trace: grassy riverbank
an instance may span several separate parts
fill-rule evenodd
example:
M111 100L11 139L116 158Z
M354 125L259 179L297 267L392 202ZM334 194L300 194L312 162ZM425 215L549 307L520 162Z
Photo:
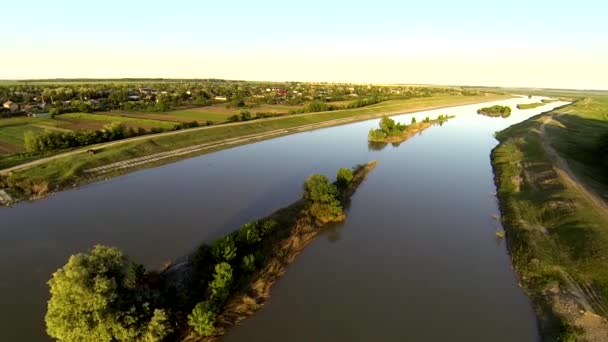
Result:
M312 175L305 181L303 198L289 206L279 210L267 217L246 224L209 245L203 244L194 253L168 266L161 272L150 271L124 257L118 248L96 246L89 252L72 256L66 265L57 271L49 282L51 294L45 319L49 336L61 340L101 340L126 340L140 341L185 340L189 341L214 340L235 324L256 312L269 297L274 282L284 274L288 266L295 258L327 225L344 221L350 198L376 165L375 160L352 168L338 170L336 180L333 184L323 175Z
M608 191L608 171L598 151L599 136L608 132L608 96L580 99L574 104L532 118L498 133L499 145L493 150L492 160L502 213L514 266L520 277L521 283L534 303L540 320L543 336L548 340L577 341L604 341L608 332L606 317L608 313L608 270L605 266L608 259L608 209L605 204Z
M40 188L55 191L126 173L135 170L162 164L234 146L302 131L343 124L388 115L496 100L510 97L506 95L486 94L479 96L442 96L404 100L393 100L362 108L286 116L240 123L219 125L128 139L75 150L71 152L55 156L36 165L13 171L0 182L0 188L5 187L16 200L40 197L45 194L34 191ZM210 146L192 153L173 156L128 168L118 168L110 173L97 174L84 172L85 170L132 159L200 144L210 144ZM93 154L85 153L90 148L97 149L97 153Z
M540 102L538 103L531 103L521 104L517 104L517 109L523 110L536 108L542 106L546 104L547 103Z

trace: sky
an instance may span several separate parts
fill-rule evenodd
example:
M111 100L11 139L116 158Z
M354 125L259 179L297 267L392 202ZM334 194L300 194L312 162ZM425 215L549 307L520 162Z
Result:
M0 53L0 79L65 78L216 78L249 80L507 86L594 89L608 89L608 1L519 0L501 1L440 0L398 1L375 0L371 1L203 1L142 1L138 0L74 1L21 0L5 2L1 8L2 46Z

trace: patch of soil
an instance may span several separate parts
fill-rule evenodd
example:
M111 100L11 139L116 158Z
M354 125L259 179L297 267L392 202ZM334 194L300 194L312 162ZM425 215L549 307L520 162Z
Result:
M63 118L56 118L54 119L66 123L60 127L74 131L86 131L97 130L102 128L110 122L104 122L89 120L83 120Z
M11 153L9 154L15 153L24 152L24 148L21 146L8 143L0 141L0 153Z

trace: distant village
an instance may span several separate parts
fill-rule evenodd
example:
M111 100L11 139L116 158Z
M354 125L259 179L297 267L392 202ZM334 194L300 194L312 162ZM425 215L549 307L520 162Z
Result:
M1 117L22 116L42 117L71 112L90 112L119 110L126 111L163 112L182 107L204 106L221 103L229 107L245 107L258 104L272 104L299 105L315 101L325 102L352 101L363 98L375 98L381 100L392 98L424 97L439 93L469 93L474 96L477 91L448 88L407 86L389 85L391 86L291 82L287 83L271 83L215 80L207 81L115 82L101 81L81 83L73 82L32 82L22 81L0 86Z

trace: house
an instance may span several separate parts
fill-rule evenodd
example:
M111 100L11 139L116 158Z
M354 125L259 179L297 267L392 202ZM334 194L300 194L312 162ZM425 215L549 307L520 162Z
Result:
M19 109L19 105L9 100L4 103L3 102L3 107L10 110L11 111L18 111Z

